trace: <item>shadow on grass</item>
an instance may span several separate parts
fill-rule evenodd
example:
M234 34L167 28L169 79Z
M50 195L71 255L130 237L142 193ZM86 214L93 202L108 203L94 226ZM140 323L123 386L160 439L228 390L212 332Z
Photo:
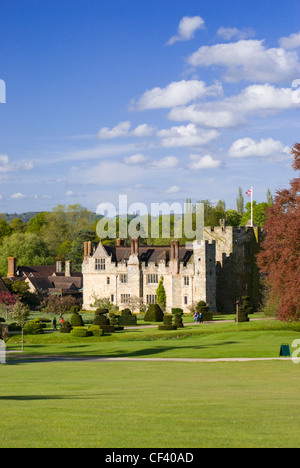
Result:
M81 350L76 351L76 348L82 348L88 345L79 345L70 347L62 352L58 355L36 355L36 356L25 354L22 357L10 358L7 363L13 365L32 362L55 362L60 361L71 362L72 360L77 361L93 360L109 358L125 358L152 357L163 353L167 353L166 357L176 357L168 355L168 352L186 350L200 351L206 349L213 348L217 346L223 346L237 344L239 343L235 341L221 341L223 342L218 342L208 345L203 345L183 346L179 347L175 346L166 346L148 347L132 351L128 351L120 349L111 352L90 354L81 353ZM195 355L188 355L184 358L195 358Z

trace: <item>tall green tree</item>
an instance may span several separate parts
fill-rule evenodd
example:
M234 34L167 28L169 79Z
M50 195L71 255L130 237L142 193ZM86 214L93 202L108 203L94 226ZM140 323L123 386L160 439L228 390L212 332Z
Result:
M237 209L236 211L242 216L244 213L244 204L245 204L244 200L243 191L241 187L239 187L238 196L236 199L236 205Z
M156 292L157 298L157 304L160 306L162 310L165 310L166 306L166 301L167 299L165 290L163 282L164 281L162 277L161 280L160 279L159 284Z

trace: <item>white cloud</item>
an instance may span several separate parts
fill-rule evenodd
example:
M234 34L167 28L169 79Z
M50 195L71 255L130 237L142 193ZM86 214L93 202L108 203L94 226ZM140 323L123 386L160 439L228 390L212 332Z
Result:
M228 81L235 82L242 80L261 82L280 82L293 79L300 74L300 64L298 54L294 51L288 52L282 48L273 48L267 49L263 44L263 40L241 40L237 42L222 44L218 44L211 46L202 46L186 60L189 64L195 66L207 67L216 65L227 68L224 78Z
M176 186L173 186L171 187L165 191L165 193L170 194L174 194L180 192L181 188L180 190L180 187Z
M124 163L132 165L141 164L147 161L147 157L142 154L138 154L140 153L124 158Z
M22 193L19 192L17 193L12 194L10 198L13 199L22 199L27 198L25 197L27 196Z
M149 136L154 132L154 128L146 124L142 124L136 127L134 130L130 131L131 127L131 121L125 121L121 122L111 129L105 127L100 130L98 134L98 138L102 140L108 140L123 137L133 136L140 137L145 137Z
M191 154L190 157L191 163L187 166L192 170L199 170L212 169L220 167L222 161L213 159L211 155L208 155L202 156L195 154Z
M251 28L237 29L239 28L230 28L220 27L216 34L226 40L229 40L235 37L239 39L244 39L252 37L255 35L255 31Z
M179 82L173 82L164 88L155 87L155 88L146 91L139 100L135 106L140 110L164 108L169 108L186 104L196 99L199 99L208 96L213 96L222 94L223 90L222 85L218 83L207 87L205 82L196 80L183 80Z
M292 34L288 37L284 37L279 40L279 43L282 48L287 50L290 49L295 49L300 47L300 32Z
M171 169L176 168L179 164L179 160L177 157L173 156L168 156L166 157L165 157L160 160L156 161L152 161L152 168L155 169Z
M276 159L280 158L286 159L290 153L290 149L282 144L282 142L273 140L272 138L264 139L259 140L261 141L256 141L251 138L243 138L235 141L231 146L228 152L228 155L233 158L243 158L256 157Z
M200 146L205 145L218 138L220 133L215 130L205 130L197 128L195 124L191 123L186 126L179 126L173 127L169 129L162 130L158 132L158 137L161 138L162 146L167 147L194 146Z
M31 170L35 167L32 161L28 161L15 163L11 162L8 156L3 154L1 155L0 156L0 173L16 172L18 171L27 170Z
M196 31L200 29L204 29L205 27L205 23L203 19L199 16L195 16L193 17L184 17L180 22L178 29L177 35L174 36L170 38L170 39L167 43L167 45L172 45L177 42L180 41L185 41L189 40L193 38Z
M286 110L300 108L299 90L291 88L277 88L272 85L266 84L264 85L253 85L246 88L238 95L229 97L221 101L178 107L171 110L168 116L170 120L177 121L189 121L197 125L212 128L225 128L236 127L247 123L248 116L265 116L269 114L274 114Z
M70 190L66 192L66 196L69 197L75 196L74 195L73 191Z

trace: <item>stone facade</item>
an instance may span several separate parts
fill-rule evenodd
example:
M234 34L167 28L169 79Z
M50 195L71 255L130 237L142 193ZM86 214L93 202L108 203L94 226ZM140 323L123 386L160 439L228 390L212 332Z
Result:
M107 298L114 304L124 309L129 298L141 298L144 304L156 303L156 292L160 279L163 277L167 300L166 310L170 313L172 308L182 308L186 313L193 303L203 300L210 306L211 310L216 311L216 295L215 242L204 241L200 243L194 242L191 248L182 247L175 241L169 246L139 246L137 240L131 240L131 247L120 245L113 247L109 247L100 243L94 253L86 254L82 265L83 281L83 308L89 310L96 298Z
M163 278L167 301L166 311L170 313L172 308L181 308L186 312L190 311L189 307L201 300L205 301L213 312L233 313L236 309L236 301L244 295L250 295L254 300L254 307L258 301L259 275L255 263L255 255L258 249L260 232L257 228L247 227L243 228L227 227L224 222L218 227L204 227L204 240L200 242L196 241L188 247L180 246L178 241L172 241L169 246L139 246L138 239L132 239L130 248L119 240L116 246L105 246L101 242L93 252L91 243L85 243L84 250L84 259L82 267L83 279L83 309L90 310L96 298L106 298L121 309L126 307L127 299L138 298L142 299L144 304L156 303L156 292L160 279Z

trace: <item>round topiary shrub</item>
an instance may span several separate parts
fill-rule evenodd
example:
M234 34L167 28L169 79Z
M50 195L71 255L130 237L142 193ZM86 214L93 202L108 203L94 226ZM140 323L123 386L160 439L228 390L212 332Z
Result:
M121 316L131 316L132 314L130 310L131 309L125 308L127 309L123 309L121 312Z
M202 315L202 320L205 321L212 321L213 319L213 314L209 309L209 308L204 301L200 301L197 305L196 308L197 312L201 313Z
M64 321L62 327L60 328L60 332L63 333L70 333L72 329L72 325L68 321Z
M93 333L92 332L88 330L83 327L75 327L71 330L70 334L75 337L88 337L93 335Z
M80 327L84 326L84 323L81 315L77 312L75 312L71 317L70 324L71 322L72 327Z
M163 311L162 310L158 304L150 304L146 313L144 317L144 321L149 322L162 322L164 317Z
M24 328L24 335L36 335L43 334L43 328L41 323L29 322Z

